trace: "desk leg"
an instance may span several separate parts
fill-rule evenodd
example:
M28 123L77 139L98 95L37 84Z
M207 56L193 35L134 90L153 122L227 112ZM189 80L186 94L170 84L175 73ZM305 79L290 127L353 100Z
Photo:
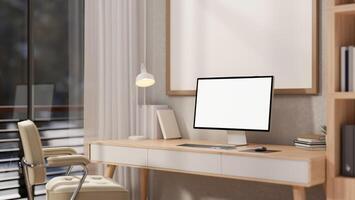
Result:
M297 186L293 186L293 200L306 200L306 195L305 188L303 187Z
M140 169L140 196L141 200L147 200L148 198L148 180L149 170L147 169L142 169L144 168Z
M104 175L104 176L112 179L116 168L118 166L114 165L111 165L109 164L105 166Z

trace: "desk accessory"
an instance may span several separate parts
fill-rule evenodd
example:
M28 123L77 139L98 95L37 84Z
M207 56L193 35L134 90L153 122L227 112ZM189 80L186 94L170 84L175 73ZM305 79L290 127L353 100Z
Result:
M131 135L133 136L129 136L128 139L131 140L137 140L135 141L139 140L143 140L148 139L144 136L136 135Z
M149 139L162 139L163 137L157 115L157 111L160 110L169 109L168 105L140 105L139 108L139 130L138 132L142 135L146 136Z
M244 150L241 150L241 152L256 153L274 153L283 152L280 150L275 150L266 148L266 150L262 149L264 150L261 150L259 149L263 147L258 147L260 148L248 148Z
M153 75L147 72L146 65L147 47L147 38L146 40L147 34L147 21L146 23L147 17L147 9L146 0L144 2L144 34L143 32L144 40L144 56L143 61L141 64L141 68L140 74L137 75L136 80L136 86L144 88L149 87L155 84L155 80ZM144 100L145 98L145 88L144 90Z
M255 152L266 152L268 149L267 148L263 146L258 146L260 147L256 147L255 150L254 148Z
M190 143L186 143L184 144L176 145L178 146L194 148L205 148L216 149L233 150L237 148L235 145L223 145L225 144L220 145L216 144L216 145L197 144Z
M130 138L134 138L135 140L140 139L145 139L150 135L146 132L149 132L147 126L148 128L148 120L147 113L148 113L146 101L146 88L149 87L153 86L155 83L155 79L153 75L147 72L146 66L147 46L147 39L146 41L147 33L146 23L147 17L147 9L146 0L144 2L144 35L144 54L143 61L140 66L140 73L136 76L136 80L135 83L138 88L143 88L143 105L138 108L139 121L138 122L139 126L137 135ZM139 92L137 92L137 95L139 95Z
M321 133L326 136L327 132L327 128L326 125L322 125L321 127L320 125Z
M294 144L296 147L303 148L310 150L323 150L326 148L326 144L325 135L313 134L305 134L298 137L294 140Z
M164 110L157 110L157 114L159 122L162 132L164 139L176 139L181 138L181 136L177 122L175 116L174 111L170 109L166 109Z

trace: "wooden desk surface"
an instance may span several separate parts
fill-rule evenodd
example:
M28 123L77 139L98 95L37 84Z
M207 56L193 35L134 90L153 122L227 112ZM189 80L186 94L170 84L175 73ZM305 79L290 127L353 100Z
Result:
M277 145L272 145L250 144L250 145L231 150L216 149L202 148L188 147L176 146L178 145L187 143L198 144L216 145L216 143L209 141L202 141L183 139L179 139L175 140L135 140L98 140L90 142L90 144L100 144L112 146L133 147L137 148L158 149L193 152L206 153L212 154L211 153L228 155L251 156L267 158L283 159L294 160L302 160L325 159L325 151L313 151L297 148L293 146ZM257 146L264 146L268 148L268 150L279 150L279 152L265 153L261 152L246 152L242 150L245 150L254 148Z
M188 147L177 146L186 143L192 144L219 145L209 141L201 141L182 139L176 140L143 140L139 141L129 140L90 140L89 145L90 159L94 162L108 164L106 174L111 178L117 165L141 168L141 180L142 188L146 188L147 184L148 170L158 170L218 177L252 181L256 181L293 186L293 190L294 200L306 200L305 187L309 187L320 184L325 183L325 162L326 160L325 151L309 151L292 146L276 145L264 145L270 150L278 150L278 152L264 153L266 152L248 152L244 151L262 145L250 144L250 145L230 150L202 148ZM142 197L146 197L146 190L140 193Z

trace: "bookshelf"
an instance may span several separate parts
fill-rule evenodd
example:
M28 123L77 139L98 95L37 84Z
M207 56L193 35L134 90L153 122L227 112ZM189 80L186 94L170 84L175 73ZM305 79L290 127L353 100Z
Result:
M341 176L341 165L340 167L341 159L341 145L340 141L341 127L344 124L355 124L355 92L340 92L340 46L355 45L355 0L328 0L328 10L327 51L328 51L327 58L328 59L327 66L327 121L327 182L326 191L328 200L341 199L350 200L355 199L355 178Z

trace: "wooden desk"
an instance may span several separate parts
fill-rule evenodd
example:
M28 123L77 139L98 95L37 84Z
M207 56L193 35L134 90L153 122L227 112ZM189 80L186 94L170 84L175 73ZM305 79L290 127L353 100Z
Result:
M142 141L122 140L103 140L90 142L89 146L90 158L92 162L108 164L105 172L106 176L112 177L115 169L117 165L141 168L141 182L142 188L141 192L142 200L145 200L147 195L147 177L149 169L202 175L271 183L293 186L293 195L295 200L302 200L306 199L305 192L305 188L325 183L325 151L308 151L296 148L292 146L264 145L270 150L280 150L280 152L267 153L245 152L246 149L251 148L256 145L250 145L247 147L240 147L234 150L228 150L182 147L177 145L186 143L203 144L215 144L207 141L200 141L182 140L146 140Z

